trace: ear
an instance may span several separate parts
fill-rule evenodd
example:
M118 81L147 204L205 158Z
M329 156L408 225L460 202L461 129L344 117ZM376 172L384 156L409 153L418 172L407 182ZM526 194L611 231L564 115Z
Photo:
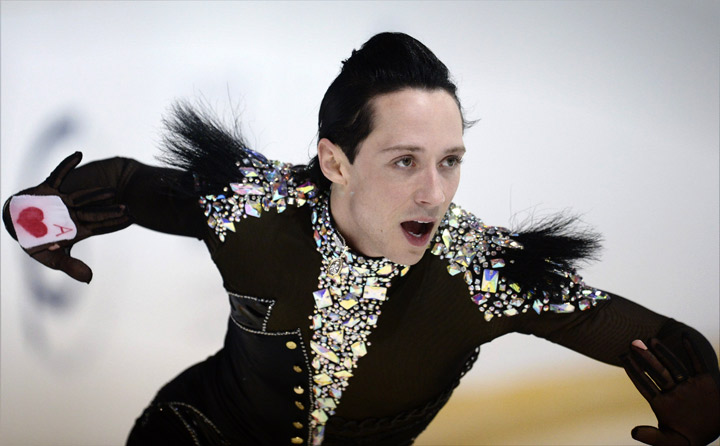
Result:
M322 138L318 143L318 157L319 165L323 173L332 183L346 185L348 180L348 171L347 167L350 163L342 149L337 145L326 138Z

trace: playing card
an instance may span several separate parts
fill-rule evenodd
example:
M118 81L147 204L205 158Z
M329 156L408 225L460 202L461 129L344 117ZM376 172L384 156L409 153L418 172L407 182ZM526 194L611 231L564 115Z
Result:
M77 235L77 229L69 214L68 210L60 197L52 195L45 196L19 195L11 198L9 208L11 217L19 243L22 247L26 249L57 241L74 239Z

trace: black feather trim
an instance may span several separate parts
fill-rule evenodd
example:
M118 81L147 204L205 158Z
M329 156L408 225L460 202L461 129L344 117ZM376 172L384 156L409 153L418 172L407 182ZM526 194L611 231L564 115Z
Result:
M557 296L559 292L571 285L572 278L579 263L597 260L601 245L602 237L590 229L581 227L579 217L565 214L559 214L542 219L541 221L523 224L515 230L512 238L522 245L524 249L508 249L504 254L505 259L510 261L506 273L523 285L525 289Z
M163 140L163 153L158 159L173 167L192 173L194 180L192 190L186 190L187 194L200 195L215 193L231 182L237 181L241 175L236 164L243 159L253 159L267 166L268 162L264 156L249 149L240 132L237 119L232 130L226 127L204 106L194 107L182 100L173 106L171 116L163 121L167 130Z

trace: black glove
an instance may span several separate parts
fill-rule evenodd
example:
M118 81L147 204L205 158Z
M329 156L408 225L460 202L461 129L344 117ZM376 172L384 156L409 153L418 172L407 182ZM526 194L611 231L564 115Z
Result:
M36 260L50 268L60 270L79 281L89 283L92 277L92 271L85 263L70 256L70 250L75 243L91 236L120 230L131 224L131 220L124 205L116 204L116 191L111 188L94 188L77 190L67 194L61 193L60 189L66 176L80 163L82 156L81 152L76 152L65 159L57 166L44 182L37 186L23 191L13 196L5 203L3 211L3 220L10 235L19 241L24 250Z
M707 445L720 435L720 393L717 382L710 373L708 365L704 364L695 347L687 337L683 336L683 344L692 363L689 371L676 356L657 339L650 339L649 348L641 341L633 341L630 349L631 353L623 358L625 370L634 384L650 405L658 420L658 427L646 426L638 426L633 429L631 434L633 438L643 443L658 446L681 445L686 446Z

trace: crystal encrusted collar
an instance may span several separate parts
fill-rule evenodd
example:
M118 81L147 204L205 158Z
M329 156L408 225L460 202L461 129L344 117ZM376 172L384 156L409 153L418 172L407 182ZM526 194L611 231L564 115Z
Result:
M322 445L326 422L334 413L347 386L359 359L366 355L369 346L368 337L377 324L382 304L388 299L387 291L394 277L405 275L410 267L397 264L385 259L369 259L353 253L346 245L342 237L333 227L329 211L328 196L324 194L313 209L312 222L317 250L322 255L322 264L319 279L318 291L314 292L315 307L311 320L312 338L310 342L313 358L311 363L313 370L313 409L311 413L312 445Z

